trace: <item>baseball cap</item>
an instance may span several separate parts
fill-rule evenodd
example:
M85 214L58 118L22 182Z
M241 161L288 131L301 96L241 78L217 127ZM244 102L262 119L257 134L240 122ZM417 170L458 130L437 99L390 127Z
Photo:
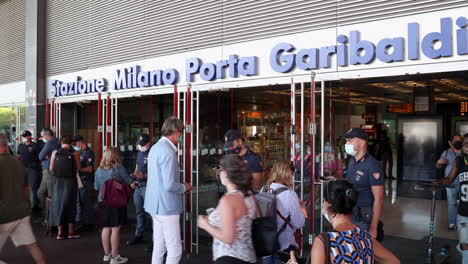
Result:
M233 144L233 141L241 138L241 135L239 131L234 129L233 129L226 131L224 138L225 136L225 142L224 147L225 149L229 149Z
M150 138L148 134L144 133L140 135L138 144L141 146L143 146L149 143L150 142Z
M351 128L347 133L342 136L346 139L357 138L368 141L366 140L370 139L369 138L368 134L361 128Z
M32 136L32 133L30 131L26 130L22 132L24 133L21 134L21 138L22 137Z
M75 142L84 141L84 137L83 137L80 135L75 135L72 140L72 142Z

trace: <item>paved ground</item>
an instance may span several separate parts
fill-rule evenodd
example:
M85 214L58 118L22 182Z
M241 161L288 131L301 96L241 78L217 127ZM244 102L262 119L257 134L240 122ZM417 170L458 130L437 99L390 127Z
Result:
M46 253L50 264L61 264L102 263L102 250L98 233L84 233L81 239L58 241L52 237L46 237L39 227L35 225L38 238L41 245ZM423 263L425 254L426 240L414 240L389 236L384 240L384 245L391 250L401 259L401 263ZM9 241L0 256L1 260L9 264L26 264L33 263L32 259L23 248L15 248ZM130 258L128 263L137 264L151 264L151 257L145 250L145 243L131 247L121 246L121 254ZM439 255L441 247L448 247L451 255L447 262L433 262L436 263L461 263L454 249L456 242L455 240L436 238L434 249L436 255ZM211 251L207 241L206 245L201 247L198 255L184 256L181 263L211 263ZM130 228L123 229L121 242L123 242L131 237Z

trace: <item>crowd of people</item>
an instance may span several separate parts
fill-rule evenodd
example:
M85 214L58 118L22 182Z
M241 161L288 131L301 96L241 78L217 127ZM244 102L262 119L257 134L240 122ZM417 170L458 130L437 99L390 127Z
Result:
M42 212L48 226L57 227L57 240L80 238L80 233L96 229L98 223L102 228L101 236L103 251L102 260L113 264L129 262L127 258L120 255L119 248L121 227L127 223L127 207L132 191L137 220L134 237L125 244L132 245L143 241L147 216L152 219L152 263L179 263L182 255L180 216L183 212L182 195L191 191L192 185L180 182L178 143L184 130L184 123L176 117L169 117L163 124L160 138L153 146L149 135L141 134L138 144L137 164L132 173L128 174L121 162L118 149L111 147L106 149L96 171L94 154L82 136L63 135L58 140L51 129L46 128L41 131L41 139L45 143L41 150L33 140L28 130L22 134L23 142L18 148L18 155L16 159L8 153L8 141L5 135L0 135L0 169L15 176L1 176L0 239L0 250L9 236L16 246L25 245L37 263L46 263L44 255L36 242L32 231L28 209L32 205L33 213ZM296 259L294 253L300 251L302 247L298 231L304 227L308 215L306 207L293 188L296 171L300 168L295 161L277 161L266 175L261 158L246 145L238 130L228 130L225 136L225 154L216 170L217 179L226 190L221 197L217 206L197 219L198 226L213 237L213 262L218 263L255 263L259 260L263 263L286 263L284 257ZM311 263L370 263L375 260L381 263L399 263L398 259L380 244L382 237L381 217L384 197L384 173L380 164L368 151L368 136L361 128L353 128L343 136L347 142L345 146L346 151L351 157L345 174L329 143L327 174L324 190L323 214L334 230L318 235L309 254ZM253 225L262 218L256 196L262 192L271 193L275 200L275 218L277 250L267 255L259 255L252 232ZM100 209L100 223L96 222L96 202ZM27 181L29 187L26 193L21 191Z

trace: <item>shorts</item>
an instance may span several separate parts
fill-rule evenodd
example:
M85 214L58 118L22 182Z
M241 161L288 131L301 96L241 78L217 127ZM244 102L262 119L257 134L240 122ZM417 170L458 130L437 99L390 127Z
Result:
M16 247L24 245L29 245L35 243L36 239L31 227L30 220L30 215L21 219L8 223L4 224L0 224L0 253L9 236Z

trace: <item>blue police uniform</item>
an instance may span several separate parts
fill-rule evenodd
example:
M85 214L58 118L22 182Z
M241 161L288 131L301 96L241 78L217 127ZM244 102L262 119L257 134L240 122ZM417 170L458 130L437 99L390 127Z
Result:
M87 225L92 225L96 224L96 217L94 207L94 201L93 197L94 187L94 173L80 172L80 177L84 187L79 189L78 193L77 206L77 217L76 221L82 224ZM95 166L94 165L95 156L93 152L90 148L86 147L85 149L80 151L80 160L81 168L91 167Z
M40 149L37 143L31 142L28 144L23 143L18 146L17 154L20 155L20 159L26 169L26 173L28 178L28 182L30 187L30 194L31 200L33 207L39 206L39 200L37 194L37 192L41 183L42 176L41 175L41 169L39 157Z
M145 220L146 218L144 207L145 194L146 190L147 180L145 176L145 179L135 179L138 183L138 187L134 190L134 203L136 210L137 224L136 226L135 237L142 237L144 233ZM147 176L148 168L148 160L149 148L146 152L139 151L137 154L137 158L136 162L137 166L137 171Z
M253 173L262 173L264 172L263 165L261 159L261 157L253 151L248 147L247 146L247 151L245 155L241 156L247 163L250 169Z
M373 156L367 153L359 160L357 162L354 157L351 157L348 164L346 176L349 181L353 184L355 189L358 194L358 200L353 212L352 222L364 230L369 230L373 215L373 206L374 198L371 187L374 186L384 186L384 176L382 168L380 164Z

